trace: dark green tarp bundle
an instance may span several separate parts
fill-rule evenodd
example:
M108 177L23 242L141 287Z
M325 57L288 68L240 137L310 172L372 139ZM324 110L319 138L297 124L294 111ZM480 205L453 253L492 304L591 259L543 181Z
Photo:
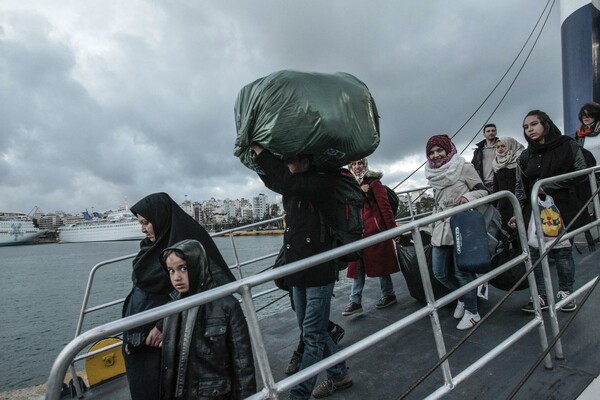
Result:
M378 116L374 100L365 84L352 75L345 73L326 74L291 71L279 71L257 80L243 87L238 95L235 106L235 115L237 132L234 153L248 168L261 172L254 162L249 146L254 141L281 158L298 154L313 154L315 165L322 168L339 167L372 154L379 144L380 140Z

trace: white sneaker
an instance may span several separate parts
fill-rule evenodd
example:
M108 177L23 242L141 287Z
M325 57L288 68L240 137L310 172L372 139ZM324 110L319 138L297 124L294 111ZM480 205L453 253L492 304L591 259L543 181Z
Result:
M457 326L458 331L459 330L465 330L470 329L476 325L481 319L479 313L474 314L472 313L467 310L465 310L464 315L461 320Z
M453 315L455 319L461 319L463 316L465 312L465 307L464 302L459 300L455 309Z

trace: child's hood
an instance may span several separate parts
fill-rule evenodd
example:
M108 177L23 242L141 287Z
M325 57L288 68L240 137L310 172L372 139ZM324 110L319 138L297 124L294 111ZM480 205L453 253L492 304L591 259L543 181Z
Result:
M202 245L196 240L184 240L164 250L163 252L170 250L177 250L183 253L186 263L189 282L189 295L191 295L199 293L209 289L212 287L212 277L209 268L206 253ZM166 265L161 254L161 264L167 273Z

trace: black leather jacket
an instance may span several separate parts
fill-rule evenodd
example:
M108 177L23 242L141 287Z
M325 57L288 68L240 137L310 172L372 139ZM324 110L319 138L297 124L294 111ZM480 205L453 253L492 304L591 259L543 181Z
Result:
M246 321L238 301L232 295L166 318L163 331L162 362L161 399L243 399L256 393L256 382L252 349ZM172 247L184 252L190 278L190 295L212 288L212 283L205 262L195 263L197 247L201 247L198 241L186 240ZM182 295L175 290L171 296L176 300Z

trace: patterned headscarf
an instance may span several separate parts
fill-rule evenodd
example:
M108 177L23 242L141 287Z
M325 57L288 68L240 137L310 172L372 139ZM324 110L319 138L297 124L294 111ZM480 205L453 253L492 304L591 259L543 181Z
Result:
M496 154L494 160L492 161L492 165L494 172L498 171L505 168L510 169L516 168L518 158L525 148L524 146L515 139L511 137L505 137L498 140L506 145L506 150L503 154L499 154L496 147Z
M447 135L442 134L433 136L429 139L426 145L426 155L428 162L429 168L435 169L440 167L450 161L455 154L458 154L455 146ZM446 151L446 156L442 159L435 162L431 160L429 155L430 151L433 146L438 146Z

